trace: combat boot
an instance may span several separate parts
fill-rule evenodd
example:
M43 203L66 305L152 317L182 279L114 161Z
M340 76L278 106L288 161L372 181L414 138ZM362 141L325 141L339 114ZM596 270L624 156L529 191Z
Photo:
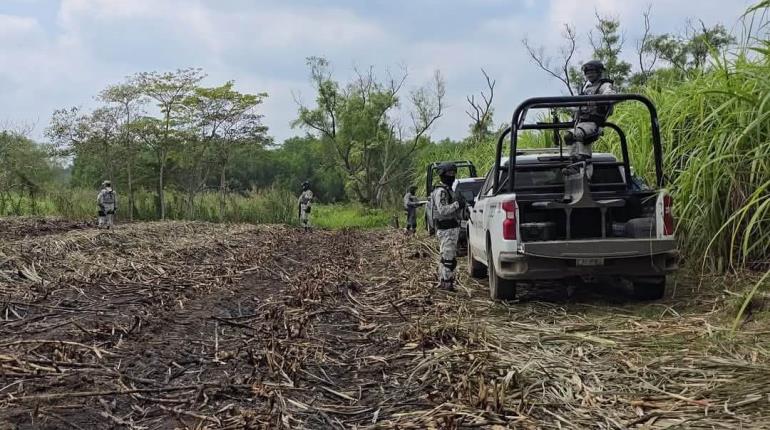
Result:
M441 280L438 285L438 289L448 291L454 291L455 289L453 280Z

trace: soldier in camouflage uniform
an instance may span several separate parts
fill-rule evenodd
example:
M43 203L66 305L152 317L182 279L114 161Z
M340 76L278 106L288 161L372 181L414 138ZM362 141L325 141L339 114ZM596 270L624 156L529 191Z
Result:
M451 188L456 176L456 166L452 163L443 163L438 170L441 184L436 187L431 194L430 202L436 227L436 235L439 241L440 259L438 267L439 289L454 290L455 270L457 263L456 257L460 228L460 220L466 204L460 193L454 194Z
M105 180L102 184L102 188L97 196L98 214L98 228L111 228L113 225L113 220L114 214L117 209L117 197L111 186L111 181Z
M306 231L310 229L310 219L311 206L313 198L313 193L310 189L310 184L306 180L302 185L302 192L298 198L299 214L300 222L303 227Z
M416 196L417 188L416 186L410 186L407 192L404 196L403 203L404 208L407 213L406 228L406 232L413 235L416 231L417 223L417 208L426 202L420 202Z
M590 158L592 154L591 146L601 135L601 127L612 112L612 105L593 104L589 106L581 106L576 113L576 123L573 130L565 133L564 139L566 144L570 147L570 154L582 159ZM582 68L586 81L579 95L595 95L614 94L613 81L602 76L605 70L604 64L596 59L585 63Z

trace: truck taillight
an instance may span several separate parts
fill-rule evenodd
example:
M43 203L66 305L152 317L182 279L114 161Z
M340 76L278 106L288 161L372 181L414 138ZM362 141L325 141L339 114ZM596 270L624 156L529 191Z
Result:
M663 219L664 227L663 232L665 236L669 236L674 234L673 204L673 198L669 195L664 195L663 200Z
M517 224L516 215L517 205L515 200L510 201L506 201L502 203L501 207L505 212L506 216L503 222L503 238L506 240L517 240Z

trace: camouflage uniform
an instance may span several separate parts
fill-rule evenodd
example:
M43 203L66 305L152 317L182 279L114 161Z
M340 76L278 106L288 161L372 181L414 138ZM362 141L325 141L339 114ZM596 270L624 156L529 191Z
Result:
M436 235L439 241L440 259L438 266L438 278L440 283L440 287L450 289L454 287L457 248L460 230L460 221L462 210L460 204L456 201L450 188L443 184L436 187L431 195L430 203L432 206L432 211L436 227Z
M601 126L607 119L612 112L612 106L596 104L588 106L581 106L577 111L575 127L565 140L570 147L570 155L590 158L592 154L592 144L601 134ZM605 66L600 62L594 60L585 64L583 68L587 80L579 95L598 95L615 94L612 80L601 77ZM588 77L588 73L586 69L590 69L598 76L592 82Z
M417 221L417 209L420 205L418 198L409 190L404 196L403 202L404 208L407 213L406 228L407 232L413 233L416 231Z
M305 189L300 195L298 201L299 206L300 210L300 221L302 226L306 229L310 228L310 219L311 206L313 198L313 192L309 189Z
M117 209L117 197L110 185L105 185L97 196L97 204L99 209L98 214L98 226L101 227L111 228L113 225L113 220L114 214Z

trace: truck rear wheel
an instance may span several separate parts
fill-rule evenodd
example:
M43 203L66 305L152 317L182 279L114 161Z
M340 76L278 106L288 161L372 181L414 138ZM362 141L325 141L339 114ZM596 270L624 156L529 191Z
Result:
M654 276L652 277L646 277L633 279L632 297L637 300L642 300L646 301L651 300L658 300L663 298L665 294L666 280L665 276Z
M495 269L491 247L488 246L487 253L487 261L488 263L487 268L489 283L490 298L494 300L512 300L516 298L516 282L511 280L504 279L498 276Z
M468 264L467 262L469 276L476 279L480 279L487 276L487 267L482 263L474 259L472 248L468 240L468 249L467 253L468 259Z

